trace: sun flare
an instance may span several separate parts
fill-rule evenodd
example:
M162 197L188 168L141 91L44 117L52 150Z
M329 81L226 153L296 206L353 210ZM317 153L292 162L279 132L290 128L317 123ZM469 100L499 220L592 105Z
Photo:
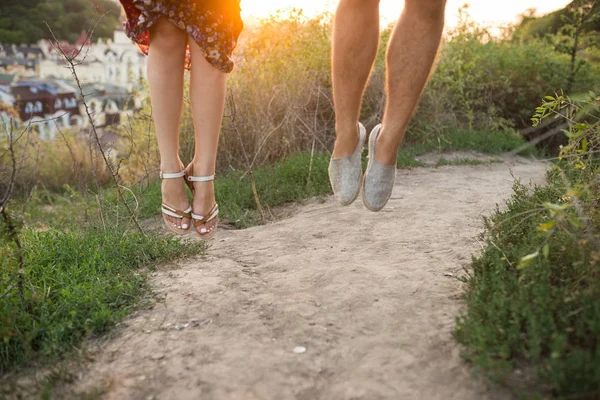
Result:
M449 27L455 25L457 18L457 11L465 2L470 4L469 12L475 21L491 26L495 26L518 21L519 15L531 8L535 8L538 14L544 14L566 6L572 0L547 0L543 1L537 0L507 0L500 2L495 2L487 0L474 0L470 1L460 0L448 0L446 22ZM242 16L247 20L267 17L280 10L284 10L294 8L301 9L306 16L313 16L326 11L334 11L338 0L241 0ZM401 0L380 0L381 19L385 23L393 22L400 14L405 2Z

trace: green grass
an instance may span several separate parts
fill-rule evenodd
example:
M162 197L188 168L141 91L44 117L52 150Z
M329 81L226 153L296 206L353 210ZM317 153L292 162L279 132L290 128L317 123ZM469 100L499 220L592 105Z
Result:
M468 310L458 320L455 332L456 338L469 349L464 355L495 382L510 386L521 398L563 398L592 399L600 398L600 250L593 245L598 242L598 225L585 231L571 225L576 214L574 209L570 209L562 223L569 229L558 229L550 236L537 228L550 220L549 212L542 205L547 202L561 205L566 188L557 173L549 175L549 185L530 190L518 183L506 210L498 210L486 221L485 248L483 254L473 260L473 274L466 279L467 287L465 295ZM515 380L514 369L524 367L528 379L523 381ZM538 251L540 255L527 264L519 263L520 258Z
M512 151L525 144L525 140L521 137L519 133L510 129L497 131L490 131L468 130L450 129L436 136L434 140L430 139L421 145L427 151L437 151L442 152L464 150L468 150L475 151L486 154L499 154ZM536 154L537 150L533 147L529 147L519 154L525 155L530 154Z
M185 245L174 239L151 234L146 236L118 231L106 231L88 228L84 231L72 231L68 232L53 230L42 232L26 229L20 235L23 252L24 267L20 270L16 258L16 249L5 241L0 246L0 372L5 372L17 366L37 362L50 363L76 348L85 337L102 333L130 311L148 291L146 275L149 269L161 262L202 252L204 247Z
M320 152L311 157L310 153L299 153L272 165L260 167L254 170L254 177L257 193L262 207L266 209L290 202L302 201L313 197L331 194L327 171L329 160L328 153ZM426 152L440 149L444 151L461 150L472 150L492 154L497 154L512 150L524 143L522 138L512 131L507 131L490 133L471 131L451 131L440 137L439 146L431 143L425 145L411 144L402 147L398 153L398 168L407 168L423 166L415 157ZM215 183L216 200L220 204L222 217L227 220L233 222L236 227L242 228L260 223L261 219L253 193L250 177L245 171L231 171L225 175L217 176ZM160 182L155 182L145 191L141 205L141 218L147 218L156 215L161 203ZM363 164L366 168L366 148L363 154ZM472 159L459 164L475 164ZM449 161L447 165L457 165ZM309 169L311 169L309 181Z
M327 172L327 168L329 161L329 155L325 153L317 153L312 157L307 153L301 153L272 165L258 168L253 172L256 189L262 208L267 212L268 208L287 203L300 201L317 196L322 196L331 193ZM215 197L220 206L220 215L223 219L233 222L237 228L241 228L257 224L262 220L253 193L250 175L244 171L231 171L223 176L217 175L215 182ZM140 210L141 218L148 218L157 214L161 203L160 182L156 181L151 184L144 194Z
M283 204L331 194L327 171L329 156L326 152L317 152L311 157L310 153L298 153L271 165L254 168L254 178L259 201L268 216L268 209ZM398 168L421 167L425 165L415 158L419 155L433 151L471 150L487 154L500 154L512 150L524 144L524 140L513 131L486 132L457 130L449 130L438 137L436 141L422 144L408 142L399 149L397 161ZM94 198L86 198L70 187L61 193L55 193L40 191L33 197L31 206L27 208L26 221L39 225L41 221L52 226L71 226L75 224L86 226L97 217L98 209ZM222 218L231 222L239 229L258 224L264 220L257 208L249 174L244 171L231 170L223 173L218 173L215 182L216 201L220 204ZM160 181L155 180L142 192L134 189L139 205L139 215L141 219L149 218L157 215L161 205ZM114 188L102 191L102 196L115 205L111 207L105 206L104 212L109 216L123 215L124 209L118 208ZM437 165L475 165L480 163L475 160L466 159L458 161L441 160ZM363 167L367 165L366 148L363 154ZM78 213L73 214L73 209L77 209ZM528 149L529 153L536 150Z

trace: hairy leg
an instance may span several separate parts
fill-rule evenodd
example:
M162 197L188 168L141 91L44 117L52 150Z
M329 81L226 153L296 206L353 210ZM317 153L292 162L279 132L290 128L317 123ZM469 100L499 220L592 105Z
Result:
M333 32L332 59L333 94L336 118L336 141L333 152L333 158L342 158L350 155L355 151L358 141L357 123L359 119L363 94L376 56L379 38L379 0L340 0L335 16Z
M387 100L382 123L383 127L377 141L377 148L376 157L378 162L387 165L395 165L397 156L397 150L403 139L407 127L409 123L432 68L439 45L444 25L445 0L405 0L405 7L398 23L393 32L387 51Z

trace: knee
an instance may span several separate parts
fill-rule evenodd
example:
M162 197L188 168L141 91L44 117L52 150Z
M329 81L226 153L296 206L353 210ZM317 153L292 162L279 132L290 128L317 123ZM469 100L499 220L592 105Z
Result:
M415 16L418 17L427 19L431 21L443 21L445 13L446 0L405 0L405 10Z
M380 2L380 0L340 0L339 5L340 6L352 8L360 8L367 7L369 8L374 7L378 7Z

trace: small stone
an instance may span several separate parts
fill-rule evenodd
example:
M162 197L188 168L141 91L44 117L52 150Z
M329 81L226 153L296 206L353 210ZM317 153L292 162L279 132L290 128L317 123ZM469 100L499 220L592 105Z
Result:
M182 330L186 328L191 324L188 323L177 323L174 328L177 330Z
M28 377L22 377L17 380L17 386L21 387L22 388L31 388L34 383L33 379L32 379Z
M160 360L164 358L166 356L162 353L157 353L152 356L153 361L154 360Z
M306 347L302 346L298 346L294 348L293 352L296 354L301 354L306 352L307 351Z

